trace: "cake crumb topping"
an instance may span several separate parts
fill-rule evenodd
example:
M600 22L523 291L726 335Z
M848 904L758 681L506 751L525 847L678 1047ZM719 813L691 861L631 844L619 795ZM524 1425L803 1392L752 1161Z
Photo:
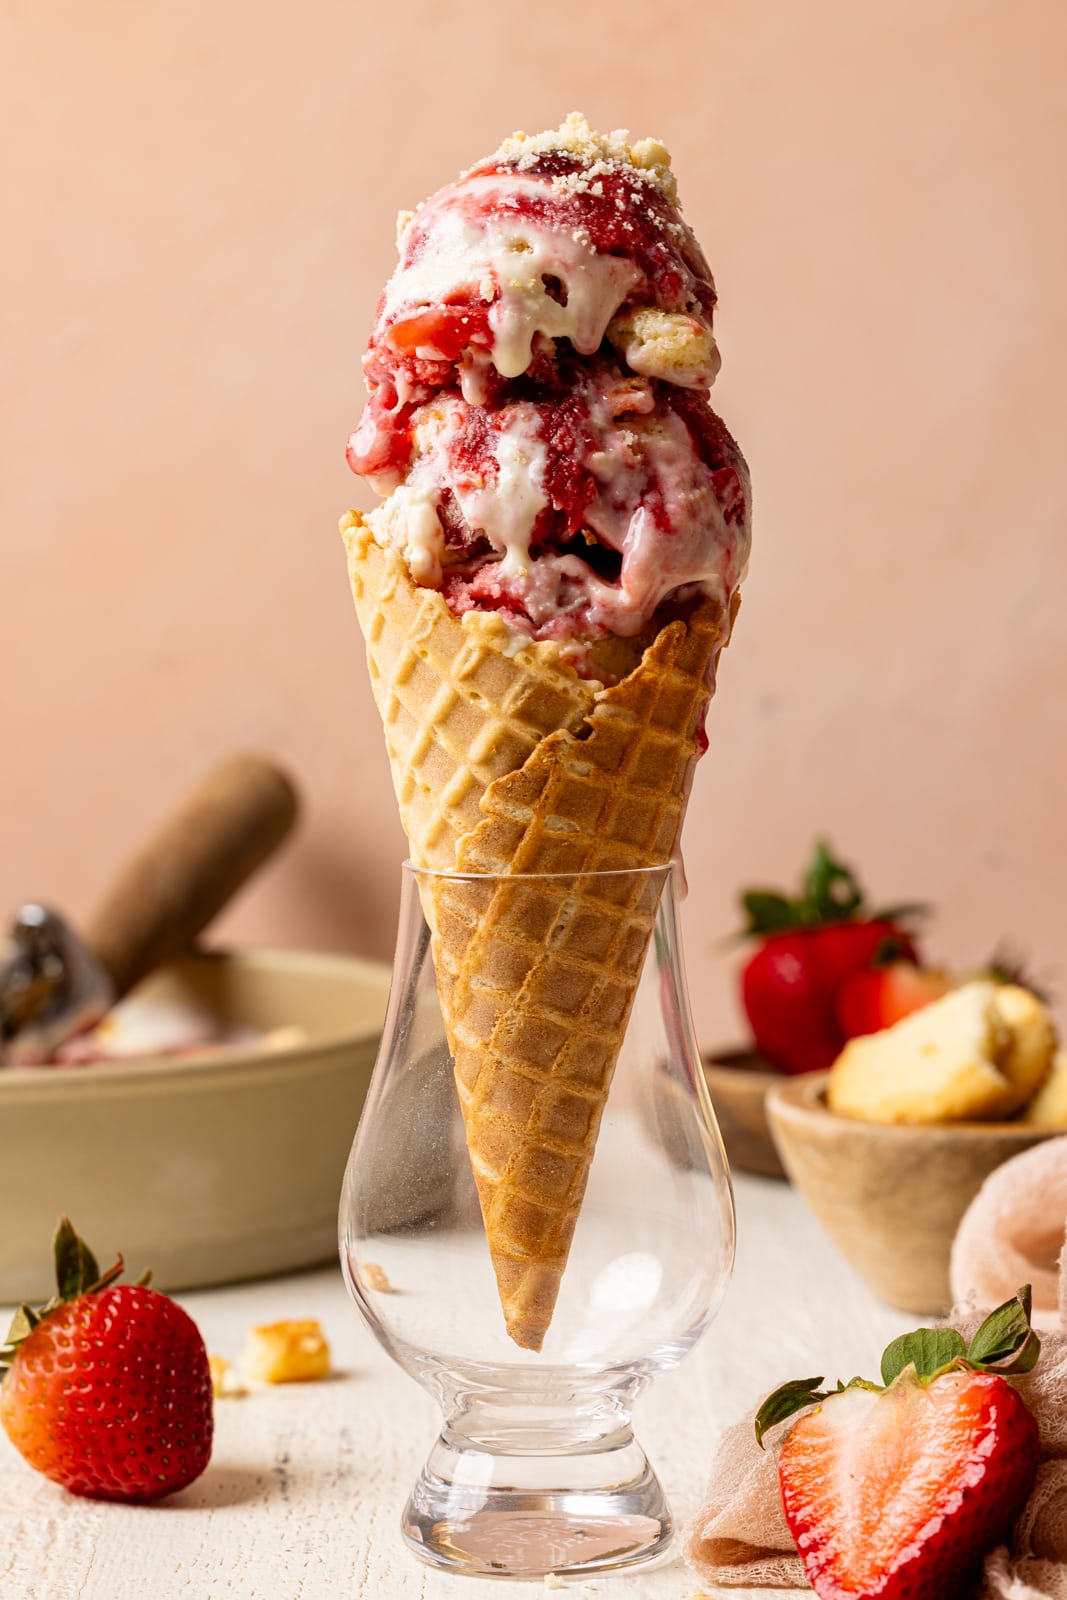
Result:
M490 160L513 165L520 170L531 168L545 154L562 153L579 159L587 170L561 175L553 179L553 186L561 192L603 192L595 187L598 180L620 164L631 168L638 178L654 186L673 204L677 204L677 187L666 146L656 138L644 138L631 143L628 129L618 129L606 134L595 132L581 112L571 112L558 127L532 136L520 131L505 139Z

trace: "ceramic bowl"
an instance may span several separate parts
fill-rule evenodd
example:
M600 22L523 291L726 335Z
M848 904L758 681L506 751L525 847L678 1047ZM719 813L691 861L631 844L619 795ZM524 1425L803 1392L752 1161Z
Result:
M1063 1130L1044 1130L1017 1123L977 1122L920 1126L886 1125L839 1116L829 1111L825 1102L826 1072L780 1081L767 1095L768 1120L787 1175L844 1256L879 1297L890 1306L926 1315L942 1314L950 1310L949 1261L952 1242L962 1216L989 1173L1011 1157Z
M738 1050L704 1056L704 1073L731 1168L758 1175L782 1179L785 1175L767 1120L766 1097L770 1089L785 1081L782 1074L768 1067L763 1058L751 1051Z
M53 1291L49 1244L59 1212L67 1212L104 1266L121 1250L132 1277L151 1266L155 1285L176 1291L303 1268L335 1257L337 1207L343 1172L376 1055L387 1002L391 969L386 964L309 953L245 952L193 955L157 972L136 994L205 1008L233 1027L293 1030L293 1042L280 1048L225 1047L199 1057L155 1057L101 1065L0 1070L0 1162L6 1199L0 1211L0 1301L43 1300Z

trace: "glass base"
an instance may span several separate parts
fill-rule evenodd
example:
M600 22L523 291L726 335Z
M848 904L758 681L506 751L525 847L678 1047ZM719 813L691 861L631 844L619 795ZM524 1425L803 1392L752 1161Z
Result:
M527 1579L614 1571L659 1557L673 1536L673 1523L664 1493L641 1448L629 1433L603 1448L572 1455L496 1456L444 1435L439 1438L413 1490L401 1519L404 1541L420 1558L438 1568L471 1576Z

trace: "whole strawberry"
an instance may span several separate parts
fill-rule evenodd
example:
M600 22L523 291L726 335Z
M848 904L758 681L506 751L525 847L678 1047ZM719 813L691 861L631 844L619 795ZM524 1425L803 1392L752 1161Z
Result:
M92 1255L64 1217L54 1238L58 1293L40 1312L23 1306L16 1315L0 1360L5 1371L0 1396L0 1419L9 1438L31 1466L76 1495L135 1502L153 1500L187 1486L204 1471L210 1457L213 1432L213 1396L207 1352L197 1326L175 1302L142 1281L124 1286L115 1282L123 1270L122 1258L102 1276Z
M821 1401L794 1424L782 1446L777 1467L784 1512L811 1585L822 1600L948 1600L973 1594L985 1555L1003 1540L1022 1510L1035 1480L1039 1457L1038 1428L1034 1416L1003 1374L1031 1370L1040 1346L1029 1325L1030 1291L1027 1287L988 1318L968 1345L954 1329L921 1329L892 1342L882 1358L883 1386L857 1379L828 1393L819 1392L820 1378L787 1385L769 1397L756 1417L757 1437L795 1411Z
M907 921L917 913L914 907L874 913L867 909L862 892L851 870L835 859L825 841L816 844L800 896L793 900L775 891L749 890L741 898L748 919L745 934L760 941L740 974L742 999L757 1050L769 1063L787 1074L828 1069L842 1049L847 1037L837 1006L839 992L852 976L893 958L916 963L919 955Z

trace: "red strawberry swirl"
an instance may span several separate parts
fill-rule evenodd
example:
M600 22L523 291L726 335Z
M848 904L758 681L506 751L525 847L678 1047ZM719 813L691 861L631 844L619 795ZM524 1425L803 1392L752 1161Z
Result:
M714 594L726 608L748 561L750 487L745 460L706 398L719 364L711 329L716 293L703 253L677 208L666 159L624 159L614 135L602 140L574 117L554 136L513 142L426 201L401 227L399 263L382 296L363 364L370 398L348 448L349 465L387 499L370 518L377 538L402 546L415 582L440 588L457 616L473 608L498 611L520 635L564 643L579 672L584 669L580 644L608 635L636 637L655 625L666 607L684 608L700 593Z

